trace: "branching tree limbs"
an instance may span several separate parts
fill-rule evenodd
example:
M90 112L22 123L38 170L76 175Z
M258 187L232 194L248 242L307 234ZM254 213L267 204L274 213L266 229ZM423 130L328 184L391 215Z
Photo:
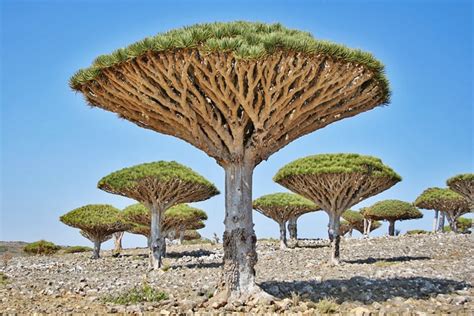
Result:
M99 181L98 186L101 189L108 192L132 198L145 205L150 212L150 217L152 265L153 269L158 269L161 265L161 259L166 247L165 240L165 236L162 232L163 228L163 222L162 218L165 211L169 208L179 203L201 201L209 198L219 193L215 186L200 175L189 168L175 162L158 161L160 162L147 163L120 170L112 173Z
M413 205L407 202L396 200L385 200L376 203L369 207L364 209L364 217L374 220L387 220L389 223L389 235L394 237L395 233L395 221L400 220L404 220L422 218L423 214Z
M350 227L349 231L352 231L354 228L362 234L367 235L374 230L380 227L381 223L377 221L371 221L370 225L369 226L366 219L361 212L350 210L346 210L348 211L343 212L341 217L345 220L346 220Z
M389 86L383 72L383 65L370 54L331 43L316 40L308 33L288 29L279 24L266 25L261 23L233 22L194 25L146 39L106 56L100 56L90 68L79 71L71 80L70 84L73 89L82 93L91 105L110 111L142 127L177 137L204 151L224 168L226 176L226 208L224 240L224 264L222 281L219 287L222 294L213 298L229 302L264 296L255 284L256 242L252 217L252 177L255 166L295 139L339 120L359 114L389 101Z
M91 205L87 205L73 210L61 216L60 221L69 226L77 228L81 230L79 233L94 243L94 247L93 258L96 259L100 257L100 249L101 243L110 239L114 233L125 231L129 229L130 225L122 220L120 216L120 211L111 205L103 204L95 204Z
M427 189L415 200L414 205L423 209L428 209L443 212L448 220L450 226L453 231L457 232L456 220L464 214L468 213L470 209L468 200L462 195L448 188L437 188L436 187Z
M340 237L339 233L340 219L342 213L362 200L377 194L391 187L401 180L401 177L379 159L373 157L354 154L322 154L299 159L292 162L281 168L274 177L274 181L295 192L313 201L329 214L329 235L333 245L331 260L333 264L339 264L339 249Z
M265 195L253 201L253 208L260 213L272 219L278 223L280 228L280 249L287 249L286 230L286 224L291 218L295 218L309 212L321 210L318 206L309 200L295 194L289 193L276 193L274 194Z
M467 174L461 174L453 177L447 180L447 184L451 190L452 190L466 198L470 204L470 210L474 210L474 173L469 173Z

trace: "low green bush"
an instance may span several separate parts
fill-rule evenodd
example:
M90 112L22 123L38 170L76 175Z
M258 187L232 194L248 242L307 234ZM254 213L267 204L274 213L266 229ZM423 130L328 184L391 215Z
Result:
M406 232L407 235L411 235L424 234L429 234L429 232L421 229L413 229L415 230L410 230Z
M64 249L64 253L79 253L92 251L93 249L89 247L83 246L71 246Z
M40 240L26 245L23 249L24 252L29 254L46 255L54 254L55 253L61 249L61 247L51 242L43 240Z
M0 272L0 285L4 285L7 284L8 280L8 277L2 272Z
M119 295L115 296L108 296L104 298L104 302L108 302L121 305L134 304L144 302L158 302L166 299L169 297L166 293L153 288L149 284L144 284L139 287L135 287Z

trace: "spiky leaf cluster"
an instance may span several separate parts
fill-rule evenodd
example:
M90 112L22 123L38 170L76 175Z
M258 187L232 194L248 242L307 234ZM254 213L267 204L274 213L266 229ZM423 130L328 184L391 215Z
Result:
M269 24L239 21L235 22L222 22L198 24L177 29L146 38L127 47L119 49L111 54L98 56L89 68L79 70L70 80L70 85L73 89L80 90L81 85L98 77L103 70L134 59L149 52L163 52L182 49L197 49L204 54L208 53L225 52L233 54L237 59L261 59L279 50L304 53L310 56L323 54L333 58L365 66L376 74L375 78L379 81L385 95L385 103L388 103L390 94L388 81L384 74L384 66L369 53L356 49L351 49L341 45L326 41L315 39L310 33L287 28L278 23Z
M457 209L465 210L464 212L469 211L469 204L467 200L461 195L448 188L442 188L432 187L434 188L429 188L422 192L422 194L415 199L414 205L418 207L424 209L428 209L449 212L459 210Z
M112 173L104 177L99 181L98 186L100 188L109 188L112 190L119 191L136 188L138 186L140 186L140 182L147 179L152 179L159 182L166 183L177 179L185 182L198 184L206 188L213 195L219 194L219 192L213 184L190 168L178 163L174 161L158 161L156 162L146 163L122 169Z
M341 153L337 154L322 154L310 156L298 159L286 165L279 170L273 179L277 182L287 177L299 175L313 175L315 176L323 174L343 174L358 173L370 175L372 177L390 177L396 182L401 181L401 177L379 159L374 157L350 153Z
M364 217L375 220L386 220L391 221L413 219L422 218L423 214L413 205L407 202L402 201L398 200L383 200L385 201L380 201L369 207L364 209Z
M81 230L86 238L93 240L104 241L108 235L109 236L118 231L125 231L129 229L129 225L121 219L119 210L111 205L105 204L93 204L87 205L75 209L61 216L60 221L69 226L77 228Z
M355 229L361 233L364 233L364 217L362 212L351 210L347 210L342 214L342 218L348 222L351 226L354 230ZM382 225L379 221L372 221L371 225L370 226L370 231L372 231L378 228Z
M264 215L280 223L286 222L292 217L297 217L305 213L321 210L314 202L313 202L299 195L291 193L275 193L262 196L253 201L253 208Z
M461 174L453 177L447 180L447 185L454 191L464 196L471 204L470 208L474 208L474 173L469 173L467 174Z

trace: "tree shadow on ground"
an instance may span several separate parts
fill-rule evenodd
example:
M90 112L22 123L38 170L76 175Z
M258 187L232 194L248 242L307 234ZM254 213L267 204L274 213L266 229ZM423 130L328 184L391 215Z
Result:
M194 257L199 258L197 257L208 256L216 253L206 250L200 249L198 250L185 251L175 252L168 252L166 253L166 257L171 258L180 258L185 256Z
M420 260L429 260L432 258L425 256L398 256L400 257L382 258L376 258L370 257L366 259L347 260L343 260L344 263L355 264L373 264L379 262L394 262L392 263L399 262L413 261Z
M221 262L213 262L201 263L197 262L199 263L194 263L178 264L172 265L175 267L185 267L190 269L197 268L219 268L224 264Z
M472 287L469 283L453 280L422 277L397 278L385 279L371 279L364 277L354 277L350 279L341 280L333 279L320 282L310 280L306 281L295 281L291 282L283 281L267 281L260 284L263 289L269 293L279 298L291 298L295 293L305 298L314 301L319 301L323 299L334 299L339 303L346 301L358 301L366 304L370 304L374 302L381 302L396 297L419 299L427 299L438 294L446 294L454 291Z

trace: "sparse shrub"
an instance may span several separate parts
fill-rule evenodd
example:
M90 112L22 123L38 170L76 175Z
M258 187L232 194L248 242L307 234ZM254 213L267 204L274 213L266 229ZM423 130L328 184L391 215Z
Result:
M378 267L387 267L397 264L397 262L389 261L376 261L374 265Z
M169 297L166 293L153 288L148 284L146 283L141 286L134 287L123 293L117 296L108 296L104 298L104 301L122 305L133 304L144 302L158 302L166 299Z
M429 234L429 232L425 230L419 229L413 229L415 230L410 230L405 233L408 235L412 235L425 234Z
M8 251L8 247L3 245L0 245L0 253L3 253Z
M324 314L333 313L337 311L339 305L338 305L334 299L322 299L324 300L320 300L315 306L316 308L319 312Z
M34 242L27 245L23 248L23 251L29 254L44 255L50 255L56 253L59 249L60 251L61 247L51 242L44 240L41 240Z
M92 251L93 249L89 247L83 246L72 246L64 249L64 253L79 253Z
M472 220L473 219L460 217L456 221L457 232L460 233L468 233L471 231L469 231L472 226ZM452 230L451 226L446 226L442 229L446 232L451 232Z
M0 272L0 285L5 285L8 281L8 277L2 272Z

